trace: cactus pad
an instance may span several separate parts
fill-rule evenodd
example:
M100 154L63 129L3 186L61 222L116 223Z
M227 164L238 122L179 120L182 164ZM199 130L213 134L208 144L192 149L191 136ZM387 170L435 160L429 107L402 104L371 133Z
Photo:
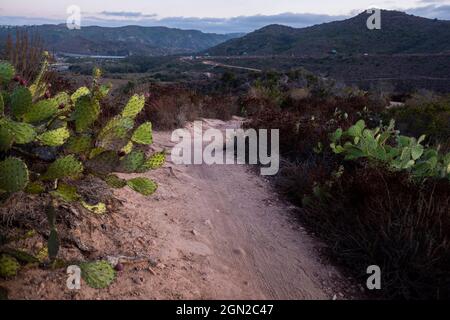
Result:
M142 165L144 164L145 158L145 154L141 151L132 151L131 153L125 156L120 165L122 170L127 173L137 172Z
M8 130L2 126L0 128L0 151L5 151L11 148L12 145L14 140L14 136Z
M126 138L129 131L133 128L134 124L134 120L131 118L125 118L118 116L108 121L108 122L99 134L98 139L99 143L97 145L105 149L112 150L116 150L122 148L127 142Z
M128 154L132 152L134 146L132 141L129 141L121 150L121 152L125 152L123 153Z
M37 138L43 145L54 147L63 145L68 138L70 137L70 133L68 129L64 127L58 129L45 132L37 137Z
M125 117L134 118L141 112L144 107L145 103L145 98L143 95L139 95L135 94L137 95L132 96L122 112L122 116Z
M83 201L81 203L83 207L90 211L91 212L98 215L102 215L106 213L107 211L106 205L105 204L101 202L95 205L91 205Z
M3 253L10 257L15 258L18 262L27 264L30 263L38 263L39 261L36 257L22 250L15 249L6 247L2 249Z
M71 136L67 142L66 149L69 153L82 154L87 153L91 148L92 142L92 138L88 135L82 135L78 136Z
M29 194L40 194L44 192L45 190L45 188L42 182L39 181L29 182L25 189L25 192Z
M93 262L83 263L80 265L81 273L82 277L90 287L97 289L101 289L106 288L114 281L116 275L114 269L108 262L104 261L99 261L97 262Z
M78 89L72 94L71 99L73 103L76 103L79 98L83 96L86 96L90 94L90 90L86 87L81 87Z
M11 110L13 114L16 118L21 119L23 115L31 111L32 107L32 97L31 93L29 89L25 87L17 87L11 96Z
M27 167L25 163L21 159L10 157L5 160L0 162L0 189L9 192L17 192L23 190L29 182L29 175Z
M63 178L75 178L79 176L83 171L83 167L82 163L77 160L72 154L63 158L59 158L49 166L47 171L42 177L43 180L51 180Z
M142 167L142 168L144 171L149 170L154 170L159 168L163 166L166 160L166 155L164 151L162 152L156 153L152 155L149 159L146 160Z
M153 140L152 135L152 125L150 122L146 122L137 128L133 134L132 139L132 141L141 144L147 145L151 144Z
M51 192L52 195L58 197L67 202L72 202L76 201L81 198L80 197L75 186L68 185L66 184L60 183L55 191Z
M149 179L140 177L142 178L135 178L127 181L127 185L135 191L140 193L146 196L152 195L157 189L157 184L153 181Z
M87 167L91 172L103 174L108 174L114 170L118 166L119 162L119 158L116 152L112 151L106 151L94 157L86 162Z
M1 255L0 258L0 277L7 278L16 276L20 266L16 259L8 255Z
M42 100L38 102L32 107L31 107L29 111L23 115L23 121L30 123L34 123L42 121L47 119L51 117L57 113L59 104L58 105L54 99L50 99L48 100Z
M26 144L31 142L35 139L36 135L35 129L32 125L25 123L13 121L6 118L2 118L4 119L0 119L0 127L2 127L8 131L10 135L14 136L14 143L19 144Z
M6 62L1 62L0 65L0 84L6 84L11 81L15 73L15 69L14 68L10 63Z
M118 177L117 175L112 174L110 175L109 175L105 178L104 179L107 184L111 187L117 189L119 189L124 187L127 185L127 181Z
M100 106L97 100L93 99L89 96L83 96L76 100L75 109L73 115L75 122L76 131L80 133L86 131L97 119L99 115L100 111Z

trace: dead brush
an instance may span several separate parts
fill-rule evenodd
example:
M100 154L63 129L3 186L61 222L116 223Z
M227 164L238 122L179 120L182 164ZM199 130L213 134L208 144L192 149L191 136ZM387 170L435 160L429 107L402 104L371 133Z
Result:
M420 184L411 181L407 174L361 165L344 172L343 176L330 188L326 190L328 197L313 202L306 206L301 217L313 231L321 236L329 246L334 257L347 266L363 281L367 278L366 270L369 265L379 265L382 271L382 290L374 294L379 298L426 299L450 299L450 217L449 213L450 197L450 188L447 181L436 181L428 180Z
M8 33L5 49L4 59L9 61L14 65L16 72L29 82L33 81L38 74L41 68L41 62L44 49L44 43L38 33L30 31L27 29L17 28L14 36Z

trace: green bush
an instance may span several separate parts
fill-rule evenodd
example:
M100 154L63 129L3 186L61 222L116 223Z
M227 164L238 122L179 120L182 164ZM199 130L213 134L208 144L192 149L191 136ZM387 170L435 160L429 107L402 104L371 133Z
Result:
M398 127L403 133L417 138L423 134L427 135L430 141L435 144L444 143L448 142L450 138L450 98L420 99L419 103L415 102L418 98L408 100L404 106L393 108L387 111L385 117L395 119Z

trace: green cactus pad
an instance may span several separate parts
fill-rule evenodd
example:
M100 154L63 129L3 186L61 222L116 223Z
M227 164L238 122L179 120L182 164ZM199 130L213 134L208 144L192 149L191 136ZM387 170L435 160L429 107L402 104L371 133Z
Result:
M14 137L10 132L10 131L3 127L3 126L1 127L0 128L0 151L5 151L11 148L12 145L14 141Z
M65 92L61 92L52 98L52 99L57 106L59 107L64 104L64 108L60 110L65 111L69 109L70 109L70 103L71 99L69 95Z
M72 95L70 99L71 99L74 104L75 104L80 97L90 95L90 90L86 87L81 87L75 91Z
M119 162L119 158L117 152L111 151L106 151L94 157L86 162L86 165L90 172L102 174L108 174L112 172L118 166Z
M16 259L8 255L4 254L0 256L0 277L7 278L16 276L20 266Z
M10 157L5 160L0 162L0 189L11 193L20 191L25 188L29 181L29 175L27 167L25 163L21 159Z
M152 125L150 122L146 122L137 128L133 134L132 139L133 142L140 144L147 145L151 144L153 140L152 135Z
M116 150L121 148L126 145L128 132L133 128L134 124L134 120L131 118L125 118L118 116L108 121L104 128L100 132L98 138L98 146L110 150Z
M145 103L145 98L143 95L139 95L135 94L137 95L132 96L122 112L122 116L125 117L134 118L141 112L144 107Z
M32 107L32 97L31 93L29 89L25 87L17 87L11 96L11 110L13 114L16 118L20 119L24 116L23 115L31 111Z
M117 175L112 174L110 175L109 175L105 178L104 179L107 184L111 187L117 189L119 189L124 187L127 185L127 181L118 177Z
M123 171L128 173L137 172L140 167L144 164L145 158L145 154L141 151L132 151L131 153L125 156L120 165Z
M82 154L84 154L88 152L91 148L92 142L92 138L88 135L81 135L79 136L73 136L69 138L67 142L66 149L69 153Z
M92 262L84 263L80 264L81 274L84 281L91 287L96 289L100 289L107 288L114 281L116 276L115 271L109 263L105 261L99 261L97 262Z
M48 250L48 254L50 261L55 262L55 260L58 254L60 248L60 244L59 237L57 231L53 226L51 230L50 229L50 234L47 243Z
M27 264L28 263L38 263L39 261L36 257L22 250L15 249L11 248L4 248L0 251L5 254L11 257L16 259L19 262Z
M48 131L38 136L37 139L43 144L47 146L50 146L55 147L63 145L70 136L70 132L67 128L63 127L55 130Z
M47 171L42 177L43 180L51 180L65 178L77 178L83 171L83 167L82 163L77 160L72 154L63 158L58 159L49 166Z
M158 187L156 183L153 181L149 179L141 177L142 178L135 178L127 181L127 185L135 191L140 193L144 195L144 196L148 196L152 195L156 191Z
M10 82L13 77L15 73L15 70L13 66L8 62L1 62L0 65L0 84L6 84Z
M67 202L72 202L76 201L80 199L80 195L77 192L77 188L74 186L69 185L61 183L60 183L55 191L51 192L52 196L58 197Z
M42 182L38 181L33 181L35 182L29 182L24 191L29 194L40 194L44 192L45 190L45 188Z
M75 109L73 115L75 122L76 131L79 133L86 131L97 119L99 115L100 111L100 106L98 100L92 99L88 96L83 96L76 100Z
M93 148L90 152L89 155L89 159L92 159L98 156L106 151L105 149L100 147L95 147L97 148Z
M0 119L0 126L7 130L14 138L14 143L19 144L26 144L31 142L35 139L36 135L35 129L32 125L25 123L13 121L6 118L2 118L4 119Z
M101 202L95 205L90 205L87 203L83 201L81 203L83 207L90 211L91 212L98 215L102 215L106 213L107 211L106 205L103 203L101 203Z
M142 168L144 171L149 170L154 170L159 168L163 166L166 160L166 155L164 151L162 152L156 153L152 155L149 159L146 160L142 167Z
M47 100L42 100L36 103L28 112L23 115L23 121L30 123L40 122L49 118L56 114L58 110L58 104L52 99Z
M132 141L129 141L121 150L121 152L125 152L123 153L128 154L132 152L134 146Z

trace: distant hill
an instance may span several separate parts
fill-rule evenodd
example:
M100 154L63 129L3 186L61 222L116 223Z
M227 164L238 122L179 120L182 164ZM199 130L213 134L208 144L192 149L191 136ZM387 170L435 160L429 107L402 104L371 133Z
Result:
M150 55L152 56L196 52L204 50L241 35L242 34L231 34L225 35L219 34L205 33L194 30L185 30L162 27L152 27L130 26L113 28L92 26L90 27L82 27L81 30L70 30L64 25L43 25L39 26L20 27L27 29L31 32L37 32L44 41L49 51L69 53L93 55ZM2 27L0 30L0 45L4 44L8 33L11 32L14 36L14 29Z
M433 53L450 51L450 21L435 20L409 15L403 12L383 10L381 14L381 30L369 30L366 26L366 21L370 15L364 12L350 19L317 25L310 27L298 29L280 25L270 25L251 33L241 38L230 40L206 51L212 56L258 55L319 55L326 54L334 50L338 53L351 54L373 53L382 54L411 53Z

